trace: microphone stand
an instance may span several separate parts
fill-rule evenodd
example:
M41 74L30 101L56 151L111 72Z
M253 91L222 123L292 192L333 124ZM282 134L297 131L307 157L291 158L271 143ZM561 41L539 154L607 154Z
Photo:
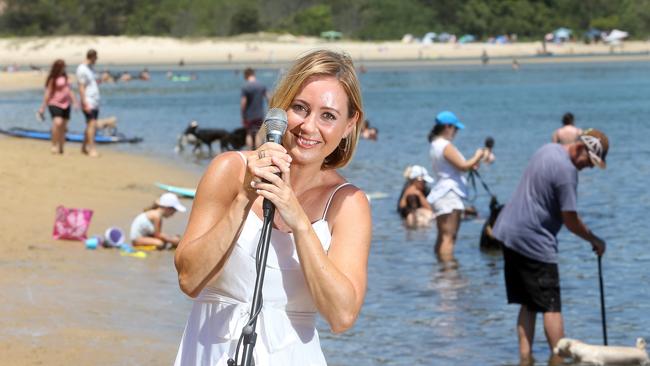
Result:
M263 204L263 209L264 217L262 230L257 250L257 274L248 324L242 330L243 341L242 366L249 366L254 365L253 356L253 350L256 344L257 337L256 328L257 318L261 310L263 301L262 291L268 254L273 221L275 212L275 206L265 198ZM227 364L230 366L238 366L234 360L230 359ZM238 345L235 357L237 360L239 346Z

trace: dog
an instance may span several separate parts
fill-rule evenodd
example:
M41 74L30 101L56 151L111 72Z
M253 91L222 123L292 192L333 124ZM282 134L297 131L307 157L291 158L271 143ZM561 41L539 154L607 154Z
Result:
M213 129L199 128L198 122L192 120L181 136L179 136L175 150L178 152L183 151L186 144L193 145L193 153L199 153L203 145L207 145L210 155L213 155L212 143L216 141L220 141L220 151L240 150L245 146L246 132L245 128L238 128L231 132L224 129Z
M481 231L480 245L480 249L484 251L492 251L501 250L502 243L493 236L492 230L495 224L499 214L504 206L504 205L499 203L496 196L492 196L489 207L490 207L490 214L483 227Z
M117 131L117 118L114 116L105 118L97 119L96 124L97 131L104 135L111 136L116 135Z
M642 338L637 338L635 347L605 346L587 344L575 339L565 338L561 338L558 342L553 351L555 355L566 358L572 358L575 362L601 366L602 365L650 365L650 360L646 351L646 341Z

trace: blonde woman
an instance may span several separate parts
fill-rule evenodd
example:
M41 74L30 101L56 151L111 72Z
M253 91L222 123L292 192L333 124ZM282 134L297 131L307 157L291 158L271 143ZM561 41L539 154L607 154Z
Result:
M351 161L358 140L363 114L359 83L350 57L332 51L318 50L299 58L280 82L270 102L270 107L287 110L288 127L280 145L268 141L253 152L225 152L214 159L200 181L187 228L176 253L175 262L182 291L195 299L176 360L176 365L225 365L228 358L233 357L243 325L248 321L256 275L256 250L262 225L262 199L268 198L276 207L263 291L264 305L257 323L258 336L253 356L256 365L326 365L315 326L316 313L324 318L333 332L340 333L352 327L360 311L366 291L368 258L371 238L371 220L369 204L364 193L349 183L335 170Z

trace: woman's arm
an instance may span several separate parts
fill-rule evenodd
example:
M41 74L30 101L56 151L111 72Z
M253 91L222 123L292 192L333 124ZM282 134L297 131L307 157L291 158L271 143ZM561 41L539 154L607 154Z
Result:
M355 187L344 187L335 195L330 208L329 222L332 234L329 251L325 252L320 241L315 232L307 215L297 199L290 185L290 174L289 165L274 158L273 163L281 169L282 177L266 173L259 174L260 178L266 179L269 183L257 183L255 187L260 195L272 201L282 219L292 231L301 265L307 284L318 311L328 322L333 332L342 332L352 327L360 311L366 291L367 275L367 266L371 237L371 217L369 204L364 193Z
M44 113L47 103L50 98L51 94L51 83L54 81L50 80L50 82L48 82L45 88L43 100L41 105L39 109L40 114Z
M307 283L317 308L329 324L332 331L339 334L353 326L363 305L367 284L367 269L371 238L371 216L368 202L363 192L355 187L344 187L336 194L331 207L330 221L332 233L332 238L329 251L325 252L313 229L294 233L297 250Z
M482 148L477 149L473 157L468 160L465 160L461 153L457 149L453 144L449 143L443 150L443 155L447 161L448 161L456 168L462 171L467 171L474 168L475 166L477 167L484 155L484 149Z
M208 282L217 276L222 269L238 236L246 216L257 196L243 189L242 179L245 175L245 167L240 156L236 152L220 154L213 160L199 183L186 230L178 247L175 254L175 264L178 274L180 288L183 292L192 297L196 297Z
M425 195L419 190L417 190L417 193L421 207L426 209L433 210Z

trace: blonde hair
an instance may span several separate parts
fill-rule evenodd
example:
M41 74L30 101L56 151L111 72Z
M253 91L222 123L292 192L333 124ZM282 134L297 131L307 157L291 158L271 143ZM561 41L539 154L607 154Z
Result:
M364 118L360 87L352 60L347 54L326 50L318 50L307 53L298 59L280 81L269 103L269 108L280 108L284 110L288 110L296 96L308 79L317 76L329 76L334 77L340 82L348 97L348 119L356 116L357 120L355 125L349 135L343 138L336 149L326 157L322 165L321 169L333 169L345 166L349 163L356 149L361 130L360 125Z

